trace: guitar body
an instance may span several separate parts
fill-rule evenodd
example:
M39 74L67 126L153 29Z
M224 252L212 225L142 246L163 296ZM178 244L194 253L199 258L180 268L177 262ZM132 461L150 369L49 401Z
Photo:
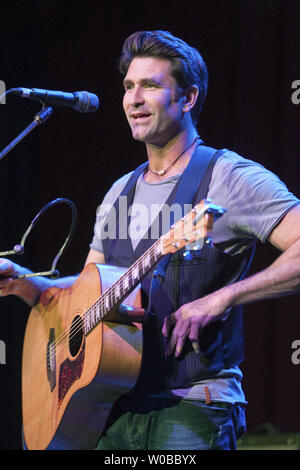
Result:
M35 450L48 449L90 449L95 447L100 437L114 402L135 385L140 370L142 351L142 328L140 324L129 322L125 324L108 321L100 321L88 334L84 334L84 314L100 297L121 275L125 269L90 263L82 272L72 287L66 289L52 288L44 292L38 303L31 311L25 332L22 369L22 398L24 438L26 448ZM141 306L141 290L137 287L125 302L137 308Z
M22 396L24 443L25 447L32 450L53 449L93 449L100 438L112 407L116 400L135 385L141 367L142 351L142 329L141 324L144 314L141 304L141 291L138 283L158 262L164 255L173 253L187 246L189 250L200 250L212 227L214 219L222 215L226 209L214 205L208 200L203 200L170 228L169 232L153 243L149 249L127 269L90 263L82 272L73 286L66 289L52 288L45 291L30 314L25 333L23 352L22 377ZM127 304L131 308L119 310L119 304Z

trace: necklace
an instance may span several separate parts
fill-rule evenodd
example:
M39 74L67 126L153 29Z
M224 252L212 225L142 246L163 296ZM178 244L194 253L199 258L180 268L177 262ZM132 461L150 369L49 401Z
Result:
M199 138L199 136L197 136L189 146L185 148L181 154L166 168L161 170L156 171L152 169L151 168L149 164L148 163L148 168L150 171L152 173L156 175L161 176L165 175L176 162L193 146Z

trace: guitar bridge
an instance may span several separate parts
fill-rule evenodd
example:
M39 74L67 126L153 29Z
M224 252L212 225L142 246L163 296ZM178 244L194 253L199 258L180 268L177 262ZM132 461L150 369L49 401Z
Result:
M49 339L47 346L46 358L47 362L46 366L47 368L47 375L50 387L51 392L52 392L56 385L56 360L55 339L55 330L54 328L50 328Z

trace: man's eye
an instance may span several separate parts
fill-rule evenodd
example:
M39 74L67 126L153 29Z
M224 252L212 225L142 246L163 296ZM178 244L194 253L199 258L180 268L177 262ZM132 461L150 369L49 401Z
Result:
M124 90L127 91L132 89L133 87L133 85L131 84L128 84L124 85Z
M156 88L158 85L156 83L152 82L146 82L144 85L144 87L149 88Z

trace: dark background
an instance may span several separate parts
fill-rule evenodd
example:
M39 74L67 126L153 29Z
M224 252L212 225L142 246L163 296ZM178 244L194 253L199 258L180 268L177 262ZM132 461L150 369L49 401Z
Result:
M165 29L181 37L201 51L208 66L210 76L209 93L199 124L200 135L210 145L220 148L227 147L261 163L279 175L293 192L299 196L300 105L291 103L292 82L300 79L300 1L296 0L122 1L23 1L13 2L0 0L1 30L0 80L5 81L7 89L19 86L69 91L86 90L98 94L101 103L98 113L82 115L68 108L57 108L48 122L36 129L0 162L0 251L10 249L19 241L32 219L45 204L58 197L67 197L75 203L78 211L78 227L71 245L59 261L58 268L63 276L79 272L82 268L92 236L96 207L115 179L134 168L145 159L144 145L133 141L121 108L122 86L116 64L123 41L132 32L144 29ZM294 365L291 360L293 340L300 339L299 310L299 295L276 300L260 302L245 307L245 328L246 356L243 366L245 391L249 402L247 415L249 433L268 421L284 432L300 432L300 365ZM6 364L0 365L0 449L19 449L21 421L21 366L22 344L28 308L16 298L2 298L0 304L0 339L6 343ZM67 206L55 206L43 217L26 242L26 251L23 257L12 259L34 270L48 270L69 229L70 211ZM9 96L6 105L0 105L0 150L29 124L40 107L38 103ZM277 251L266 245L258 248L253 272L266 266L277 256Z

